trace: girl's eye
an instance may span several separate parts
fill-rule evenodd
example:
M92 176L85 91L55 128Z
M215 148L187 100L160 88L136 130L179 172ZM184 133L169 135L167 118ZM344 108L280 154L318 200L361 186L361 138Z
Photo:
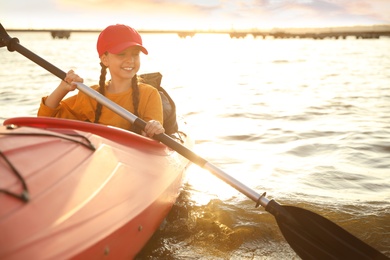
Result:
M136 50L132 51L124 51L117 54L117 55L122 57L126 56L137 57L140 55L140 51L139 50Z
M127 53L123 52L121 52L114 55L121 56L123 56Z

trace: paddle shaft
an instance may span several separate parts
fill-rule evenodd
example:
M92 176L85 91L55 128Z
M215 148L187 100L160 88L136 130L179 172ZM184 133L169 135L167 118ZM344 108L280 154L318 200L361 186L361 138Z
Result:
M212 164L203 158L199 156L164 133L153 136L153 138L161 142L177 152L192 162L209 171L222 180L255 202L259 205L266 207L270 201L263 195L259 194L242 183L235 179L225 172ZM62 80L66 78L66 73L47 61L22 46L17 38L12 38L7 35L2 35L1 40L0 47L7 46L9 51L16 51L37 64L56 76ZM140 128L144 129L146 125L146 122L136 116L91 88L82 83L77 83L77 89L95 100ZM0 30L5 31L5 29L1 26Z

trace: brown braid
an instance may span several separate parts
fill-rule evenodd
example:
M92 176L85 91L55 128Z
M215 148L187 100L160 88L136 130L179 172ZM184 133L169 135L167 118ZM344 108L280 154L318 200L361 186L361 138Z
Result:
M138 115L139 97L139 93L138 82L137 75L135 75L132 79L132 98L134 109L134 113L137 117Z
M138 77L136 74L132 79L132 98L134 110L134 114L138 117L139 116L138 112L139 100L139 92L138 81ZM136 133L141 134L141 129L133 125L132 126L130 130Z
M101 69L101 71L99 83L99 89L98 89L100 94L104 95L105 91L105 83L107 71L107 67L102 63L100 63ZM95 118L94 123L98 123L99 119L101 115L102 105L101 103L97 103L97 105L95 113Z

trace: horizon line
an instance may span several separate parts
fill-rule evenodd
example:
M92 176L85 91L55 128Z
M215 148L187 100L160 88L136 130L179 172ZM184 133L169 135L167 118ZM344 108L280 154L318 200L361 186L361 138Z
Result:
M262 28L256 27L236 29L235 28L227 29L169 29L150 29L140 28L136 31L151 32L186 32L190 31L195 32L230 32L253 31L268 31L284 29L293 30L297 30L304 29L308 30L325 29L333 29L356 28L362 28L385 27L389 27L390 30L390 24L374 24L370 25L358 25L342 26L344 25L336 26L327 26L305 27L282 27ZM58 27L56 28L9 28L5 30L10 31L42 31L63 30L75 32L77 31L84 32L101 32L104 28L98 29L100 28L81 28L73 29L62 27Z

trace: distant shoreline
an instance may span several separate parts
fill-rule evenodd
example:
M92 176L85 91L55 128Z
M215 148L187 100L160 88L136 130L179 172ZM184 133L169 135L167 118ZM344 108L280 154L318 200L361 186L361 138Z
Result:
M370 26L345 26L333 27L293 28L287 28L282 27L278 28L277 27L269 29L254 28L242 29L216 30L207 30L191 29L187 30L173 29L169 29L165 30L161 29L136 29L141 33L178 33L183 32L206 33L225 33L245 32L249 33L258 32L282 32L301 33L306 32L310 33L319 32L342 32L349 31L358 32L356 31L365 32L390 31L390 25L374 25ZM40 32L63 31L77 32L88 33L96 33L101 31L103 29L81 29L59 28L34 29L30 28L8 28L7 31L14 32Z
M280 28L266 29L230 30L138 30L140 34L176 34L182 38L192 37L196 34L228 34L232 38L244 38L249 35L251 35L255 38L259 37L264 39L269 37L285 39L292 38L308 38L317 39L334 38L338 39L340 38L345 39L348 37L352 37L364 39L379 39L381 36L390 37L390 25L375 25L373 26L334 27L320 28ZM102 30L86 29L6 29L10 32L50 32L53 38L64 38L68 39L72 33L98 33Z

